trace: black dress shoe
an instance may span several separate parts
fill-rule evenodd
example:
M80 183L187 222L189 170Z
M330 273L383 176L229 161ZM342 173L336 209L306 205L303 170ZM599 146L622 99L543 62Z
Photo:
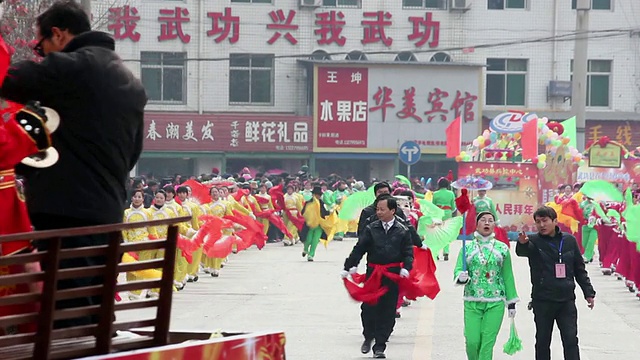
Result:
M361 352L364 354L366 354L370 352L371 350L373 340L371 339L365 339L361 347Z
M374 353L373 358L378 359L385 359L386 357L384 351L380 350L375 350Z

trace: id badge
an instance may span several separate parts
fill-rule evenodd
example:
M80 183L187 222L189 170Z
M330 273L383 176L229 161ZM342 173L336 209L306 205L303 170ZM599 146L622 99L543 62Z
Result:
M555 274L556 278L561 279L567 278L566 277L566 264L562 263L557 263L559 264L555 264Z

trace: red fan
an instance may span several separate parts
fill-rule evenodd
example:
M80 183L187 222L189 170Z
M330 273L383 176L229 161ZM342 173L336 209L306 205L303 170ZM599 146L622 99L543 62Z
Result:
M181 184L181 186L188 186L192 191L192 198L196 199L199 204L206 204L211 202L212 200L210 195L210 191L209 187L194 180L188 180Z

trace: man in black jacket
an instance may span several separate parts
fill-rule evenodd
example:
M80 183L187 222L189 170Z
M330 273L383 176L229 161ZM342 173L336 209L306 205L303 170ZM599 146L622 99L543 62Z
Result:
M363 209L360 215L358 226L358 235L364 231L364 229L369 222L368 219L376 214L376 202ZM374 185L374 192L377 200L380 195L387 194L391 195L391 186L386 182L380 182ZM404 219L404 213L400 210L396 216L400 216Z
M351 253L345 261L344 269L340 275L344 278L355 272L362 257L367 253L367 278L370 277L376 266L395 264L387 270L403 277L408 277L413 264L413 245L408 228L395 217L397 210L397 203L394 198L389 198L378 201L376 213L378 219L365 227ZM383 275L381 285L387 287L388 291L380 297L375 305L362 304L361 308L364 342L361 348L362 353L369 353L372 343L375 339L375 345L373 346L374 358L385 358L386 343L394 328L396 307L399 292L398 284Z
M52 136L52 141L61 158L55 165L45 169L18 169L26 178L26 197L31 222L37 230L44 230L105 224L121 222L126 196L125 185L129 172L139 159L143 143L143 113L147 100L143 85L126 67L116 53L114 39L105 33L91 31L90 20L82 8L74 0L66 0L55 3L37 18L38 42L34 49L45 58L41 62L23 61L12 66L0 89L0 96L15 102L39 101L43 105L56 110L60 116L60 127ZM63 247L79 247L108 243L106 234L63 239ZM64 268L104 264L103 256L62 260L60 266ZM101 276L59 281L59 289L102 284ZM58 308L64 308L100 304L100 297L59 301ZM58 321L53 325L57 328L95 323L95 316ZM46 243L38 243L38 249L46 249Z
M561 333L565 360L580 360L577 332L577 311L575 303L575 281L579 284L589 307L593 310L596 293L592 286L576 240L572 235L561 232L557 226L557 214L553 208L543 206L536 211L533 216L539 233L528 237L524 232L519 235L516 254L522 257L528 257L532 284L532 305L536 327L536 360L550 360L550 345L555 321Z

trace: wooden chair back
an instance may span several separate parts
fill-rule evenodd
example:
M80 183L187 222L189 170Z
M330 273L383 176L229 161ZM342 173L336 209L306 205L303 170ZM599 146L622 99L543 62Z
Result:
M42 282L42 292L22 293L0 297L0 307L26 305L36 303L40 311L0 317L0 329L35 322L36 332L0 336L0 359L61 359L106 354L117 351L167 345L168 339L175 263L179 223L190 221L190 216L170 219L47 231L40 231L4 236L0 236L0 243L22 240L36 240L48 242L48 250L44 251L0 257L0 266L19 265L40 262L47 271L15 274L0 274L0 287L12 286ZM151 226L168 226L167 238L133 243L122 243L122 231ZM108 234L110 241L105 245L63 249L61 245L66 237L89 235ZM162 279L117 284L119 273L162 268ZM116 293L152 288L160 288L159 297L145 300L115 303ZM56 290L58 280L80 278L89 276L103 276L105 284L62 290ZM65 259L106 255L106 265L59 269L60 260ZM114 315L118 311L135 310L156 307L155 318L136 321L118 322ZM164 258L123 264L120 260L124 252L136 252L155 249L164 250ZM55 309L56 301L90 296L102 296L102 304L68 309ZM68 319L97 314L99 320L98 324L59 329L53 329L54 320ZM112 336L117 330L126 330L141 327L154 327L152 335L113 341Z

